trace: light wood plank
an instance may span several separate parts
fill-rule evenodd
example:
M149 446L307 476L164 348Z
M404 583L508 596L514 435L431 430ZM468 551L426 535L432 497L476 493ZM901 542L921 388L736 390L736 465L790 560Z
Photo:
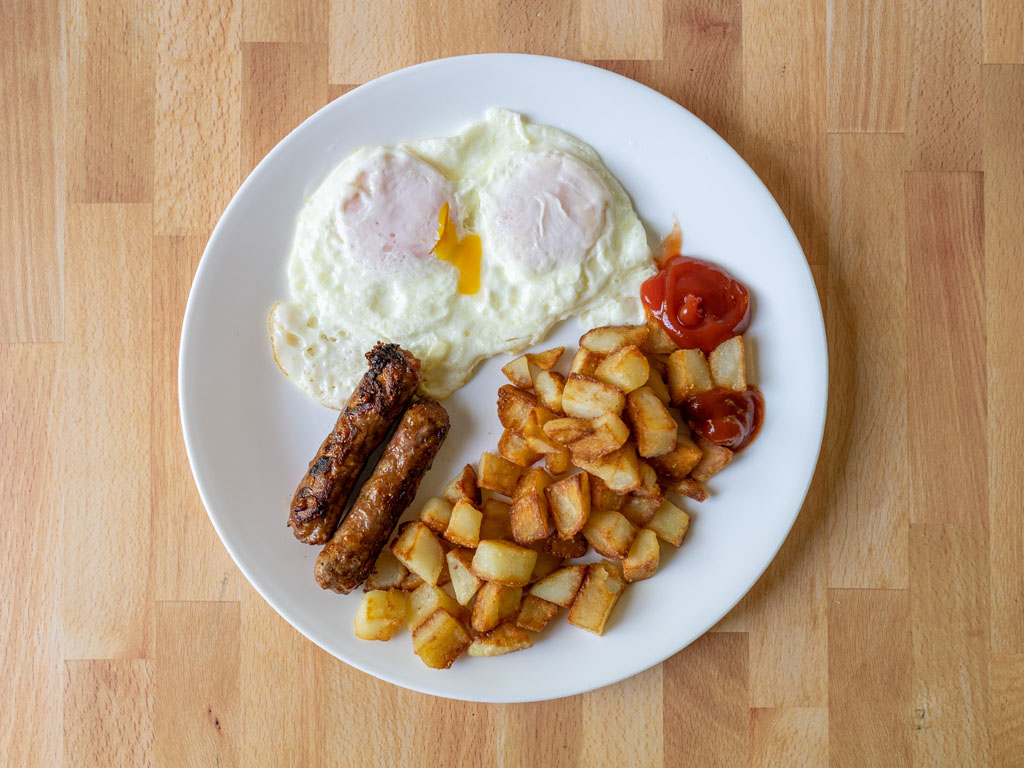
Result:
M644 762L652 766L663 766L667 756L663 749L662 729L664 701L669 699L663 695L663 665L658 665L618 683L580 696L580 713L581 747L578 753L581 765L627 765L633 763L638 755L644 755Z
M241 11L243 40L247 42L284 42L289 43L308 42L326 43L328 33L329 3L325 0L244 0Z
M749 765L753 768L773 768L777 766L800 766L804 768L827 767L829 763L829 727L828 710L823 708L756 708L750 712L750 754Z
M72 205L68 211L67 342L62 398L64 409L58 458L64 490L60 508L65 519L62 562L64 655L68 658L137 658L145 655L149 625L148 600L151 439L150 430L151 384L149 365L151 342L152 207L147 205Z
M452 56L496 51L501 49L501 41L505 34L501 24L503 3L492 0L448 0L443 11L428 4L417 5L416 34L417 59L423 61Z
M993 654L990 661L990 701L988 712L993 765L1002 768L1011 768L1019 763L1024 752L1024 654Z
M69 660L65 665L63 735L64 764L78 768L121 766L150 766L155 765L153 751L153 671L148 660Z
M982 0L983 14L983 62L988 63L1024 63L1024 5L1017 0Z
M579 0L578 9L579 50L581 57L595 59L660 59L663 54L664 29L663 22L663 3L659 0L637 0L627 3L621 3L614 0ZM621 34L624 29L631 30L629 35Z
M408 0L379 0L374 6L374 12L369 14L362 13L363 3L359 0L341 0L330 4L329 77L331 83L361 83L391 71L416 63L416 5ZM359 19L358 23L353 23L353 19Z
M526 765L540 765L552 768L576 768L579 764L579 756L582 749L581 704L583 697L575 696L557 700L499 707L502 725L501 744L501 768L513 768Z
M578 39L576 32L576 5L574 0L522 0L514 3L499 3L499 26L501 33L494 50L504 52L520 52L569 58L579 58Z

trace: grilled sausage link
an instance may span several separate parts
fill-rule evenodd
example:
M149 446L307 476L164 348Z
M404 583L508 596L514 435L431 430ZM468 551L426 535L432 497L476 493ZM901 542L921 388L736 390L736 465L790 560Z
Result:
M434 400L425 399L415 403L408 408L374 470L345 519L317 558L314 575L322 588L347 593L358 586L367 578L379 554L403 513L413 501L422 477L430 467L448 432L449 420L446 410Z
M419 361L412 355L393 344L378 343L365 355L370 369L363 377L339 417L332 431L323 442L296 490L291 506L288 523L296 538L309 544L323 544L330 540L344 511L345 504L369 456L383 441L391 426L415 393L419 380Z

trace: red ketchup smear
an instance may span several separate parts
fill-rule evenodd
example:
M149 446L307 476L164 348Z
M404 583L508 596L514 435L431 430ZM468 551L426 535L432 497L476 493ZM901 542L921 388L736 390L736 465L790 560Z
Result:
M716 444L738 451L750 443L760 430L764 416L764 400L759 388L752 386L743 391L737 391L721 388L716 388L689 398L682 405L683 415L691 429Z

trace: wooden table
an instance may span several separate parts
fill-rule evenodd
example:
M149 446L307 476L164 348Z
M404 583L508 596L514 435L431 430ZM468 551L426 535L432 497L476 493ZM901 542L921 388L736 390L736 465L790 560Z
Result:
M0 543L0 763L7 765L319 765L1024 766L1024 312L1024 5L1018 0L557 0L358 3L352 0L7 1L0 10L0 244L1 495L5 511ZM588 60L651 85L695 112L737 148L771 189L794 226L819 285L830 340L831 404L822 459L807 502L785 546L758 585L715 630L663 664L613 687L562 701L516 706L472 705L430 698L378 682L320 651L277 617L234 568L199 502L184 455L177 410L176 365L180 323L192 276L212 226L247 172L291 127L359 82L424 59L491 50L535 52Z

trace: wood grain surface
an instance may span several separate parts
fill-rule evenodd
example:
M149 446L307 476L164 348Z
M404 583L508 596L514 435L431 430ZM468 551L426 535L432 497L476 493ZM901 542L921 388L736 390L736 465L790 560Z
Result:
M0 234L0 491L6 515L0 534L0 764L14 766L212 765L791 766L1024 766L1024 270L1024 3L1016 0L465 0L412 3L402 0L9 0L0 5ZM482 51L524 51L586 60L649 84L696 113L729 141L763 178L794 226L820 289L830 343L830 409L822 457L808 499L787 542L760 582L716 628L664 664L606 689L555 702L495 707L434 699L377 681L320 652L278 617L237 572L204 515L183 454L175 384L179 328L191 279L212 226L244 176L278 140L314 110L367 79L430 58Z

